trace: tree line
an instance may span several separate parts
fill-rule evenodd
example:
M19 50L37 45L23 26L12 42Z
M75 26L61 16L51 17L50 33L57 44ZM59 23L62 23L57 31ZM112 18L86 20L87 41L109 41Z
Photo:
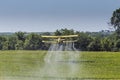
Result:
M33 33L29 33L29 34L25 32L20 32L20 31L15 33L11 35L2 36L1 34L0 39L0 50L48 50L50 45L50 44L43 43L42 40L43 40L41 36L42 35L71 35L75 34L79 35L77 39L77 43L76 41L74 45L78 50L87 51L120 51L120 39L117 39L115 35L118 35L114 32L104 31L98 32L94 33L96 32L81 32L75 31L71 29L59 29L61 30L56 30L55 32L51 34L52 33L46 32L41 34Z
M16 32L16 33L11 35L5 36L0 36L0 50L35 50L42 49L42 43L43 45L42 41L41 36L37 34L33 33L27 34L24 32Z

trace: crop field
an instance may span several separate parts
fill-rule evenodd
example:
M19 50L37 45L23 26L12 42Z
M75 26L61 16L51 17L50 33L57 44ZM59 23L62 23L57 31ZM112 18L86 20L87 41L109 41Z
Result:
M0 80L113 80L120 79L120 52L83 52L79 51L79 53L75 53L72 51L65 52L61 53L64 60L52 62L52 61L48 63L44 61L45 56L48 54L47 51L29 51L20 50L16 51L0 51ZM75 54L79 54L77 57L77 58L69 60L64 58L67 58L67 54L69 54L69 52L71 53L71 52ZM59 54L57 58L59 58L60 55ZM70 55L73 56L73 55L74 54Z

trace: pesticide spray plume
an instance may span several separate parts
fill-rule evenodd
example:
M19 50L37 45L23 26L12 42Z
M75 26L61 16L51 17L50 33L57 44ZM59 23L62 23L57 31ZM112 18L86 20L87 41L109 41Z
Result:
M44 59L46 63L47 62L65 62L63 61L67 62L66 61L70 62L71 61L75 61L79 55L79 53L75 47L74 48L74 43L67 43L63 44L51 44L51 45L47 53L47 54Z
M47 71L43 74L41 74L43 78L43 76L53 77L58 78L54 80L60 80L62 79L60 78L64 77L64 79L61 80L66 80L67 80L66 77L75 77L77 71L80 71L80 67L77 66L80 65L75 63L78 59L80 56L79 52L77 50L76 48L75 50L74 43L68 43L64 44L60 44L62 45L58 44L51 44L51 45L44 59L45 63L45 64L42 70L39 71L44 71L42 72Z

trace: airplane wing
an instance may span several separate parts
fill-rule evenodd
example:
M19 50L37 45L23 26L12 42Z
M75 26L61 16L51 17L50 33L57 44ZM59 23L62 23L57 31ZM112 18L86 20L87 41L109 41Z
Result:
M67 38L78 37L78 35L66 35L64 36L42 36L40 37L47 38Z

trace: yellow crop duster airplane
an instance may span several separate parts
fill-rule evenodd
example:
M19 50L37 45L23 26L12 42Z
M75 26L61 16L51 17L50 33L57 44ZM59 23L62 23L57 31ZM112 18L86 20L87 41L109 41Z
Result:
M70 43L78 41L74 39L74 40L72 39L78 37L78 35L65 35L63 36L40 36L45 39L46 39L46 38L50 40L45 41L47 40L43 40L42 42L47 43L56 43L60 44L65 43Z

